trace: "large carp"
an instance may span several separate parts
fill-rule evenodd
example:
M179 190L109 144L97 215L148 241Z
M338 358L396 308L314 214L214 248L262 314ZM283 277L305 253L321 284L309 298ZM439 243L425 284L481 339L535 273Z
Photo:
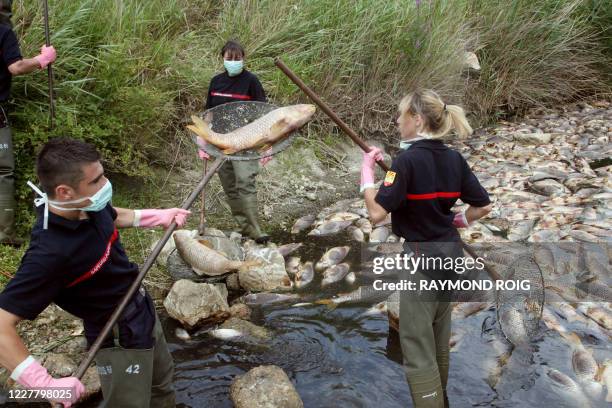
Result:
M316 109L314 105L308 104L298 104L276 109L247 125L228 133L223 134L212 131L208 123L195 115L191 117L194 124L186 127L202 139L220 149L224 154L229 155L239 151L260 147L267 148L287 136L292 132L300 128L308 122L314 114Z
M207 246L205 241L199 240L192 237L190 232L186 230L178 230L173 235L176 247L181 257L198 275L217 276L231 271L259 265L260 261L235 261L229 259L217 251Z

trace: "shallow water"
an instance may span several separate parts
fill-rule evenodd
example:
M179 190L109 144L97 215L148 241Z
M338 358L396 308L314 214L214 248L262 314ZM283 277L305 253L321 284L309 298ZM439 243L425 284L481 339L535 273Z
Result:
M301 292L304 299L254 307L253 323L267 327L273 334L273 340L263 346L213 339L205 334L194 337L186 343L174 337L175 322L165 318L164 327L176 366L175 383L178 407L231 407L229 388L234 378L259 365L272 364L282 367L294 383L306 407L369 407L384 408L412 406L401 363L401 351L397 334L389 327L386 314L365 316L368 305L342 307L332 310L322 305L291 307L293 303L310 301L314 298L325 298L356 288L360 283L361 273L353 286L343 282L321 289L321 274L317 274L314 281ZM448 392L452 407L490 406L495 407L519 407L539 405L562 407L587 406L570 395L552 385L546 374L547 367L552 367L575 379L571 362L571 349L558 335L541 324L541 332L526 349L514 349L503 337L496 323L494 310L490 309L469 317L452 321L452 331L462 333L462 337L451 353L450 374ZM304 246L294 254L304 261L316 261L329 248L350 243L343 233L333 237L299 237ZM589 330L584 324L574 323L565 325L579 334L587 348L592 350L598 363L612 357L610 341L600 341L587 334ZM358 271L361 260L360 245L353 243L347 260L352 266L351 270ZM586 401L592 407L607 406L603 397ZM275 242L290 242L290 236L275 236ZM511 354L504 366L498 357L504 353Z

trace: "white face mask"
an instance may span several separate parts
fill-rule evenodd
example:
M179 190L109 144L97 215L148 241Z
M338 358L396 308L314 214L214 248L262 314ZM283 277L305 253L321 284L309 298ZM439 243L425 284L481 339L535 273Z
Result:
M77 210L84 211L101 211L110 201L112 197L112 185L109 179L106 184L92 196L69 201L55 201L49 200L47 194L38 189L32 182L28 181L27 184L40 196L34 200L36 207L44 204L44 212L43 229L47 229L48 225L48 207L50 205L57 209L67 211ZM62 207L56 204L74 204L83 202L88 200L92 203L90 205L80 208L68 208Z
M428 136L423 134L419 134L415 138L407 140L400 140L399 146L401 150L405 150L409 148L413 143L420 140L426 139L430 138Z

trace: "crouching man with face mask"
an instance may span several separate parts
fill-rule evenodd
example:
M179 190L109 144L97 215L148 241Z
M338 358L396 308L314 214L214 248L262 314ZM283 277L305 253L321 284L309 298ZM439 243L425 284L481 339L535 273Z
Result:
M37 174L43 191L29 183L39 196L36 200L38 218L32 230L30 245L15 275L0 295L0 364L11 372L11 378L26 388L54 388L71 389L70 398L61 401L66 407L76 402L85 389L80 381L73 377L54 379L29 353L15 329L21 319L33 320L52 302L83 320L87 342L90 347L138 274L138 266L130 262L120 241L118 228L168 226L174 221L183 226L189 212L181 209L151 210L131 210L111 206L112 184L105 176L98 151L91 145L77 140L58 138L50 141L42 148L37 160ZM128 304L113 331L105 340L96 358L104 398L103 407L174 407L173 364L152 300L142 286Z

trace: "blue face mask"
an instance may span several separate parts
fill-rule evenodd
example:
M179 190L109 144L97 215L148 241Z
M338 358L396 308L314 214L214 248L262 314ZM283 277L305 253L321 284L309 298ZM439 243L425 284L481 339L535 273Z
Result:
M224 66L230 77L235 76L241 73L243 69L243 60L233 61L228 60L224 60Z

